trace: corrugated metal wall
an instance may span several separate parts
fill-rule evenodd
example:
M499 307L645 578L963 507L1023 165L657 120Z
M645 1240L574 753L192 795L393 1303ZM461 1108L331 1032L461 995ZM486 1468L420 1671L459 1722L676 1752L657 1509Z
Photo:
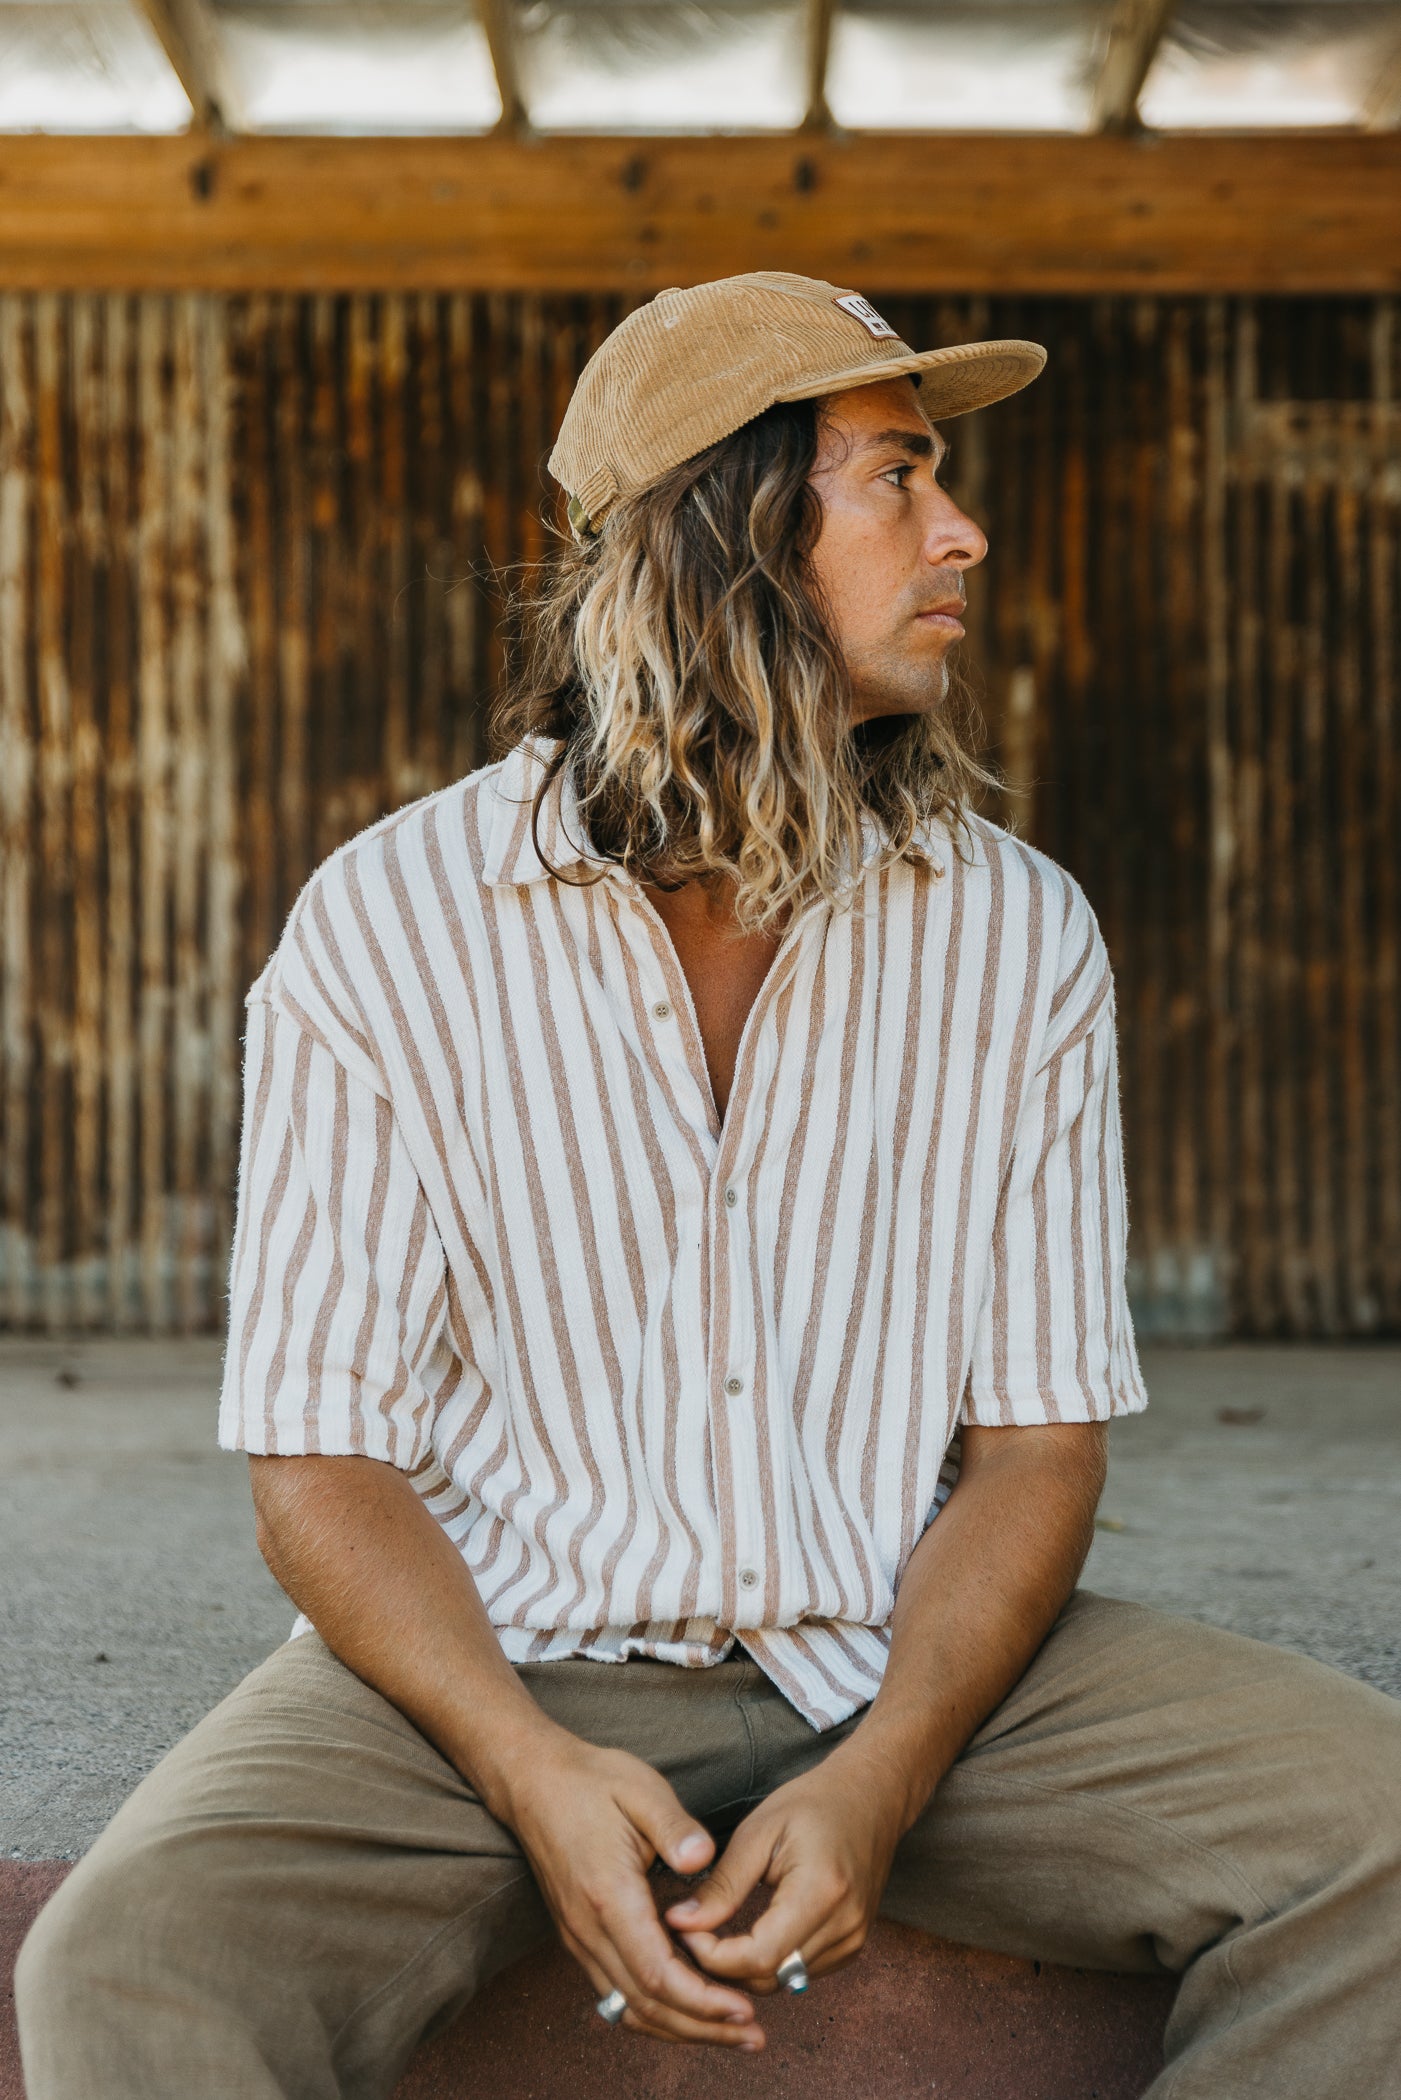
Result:
M236 1140L240 1003L305 872L355 828L475 762L500 653L495 566L531 559L545 544L543 454L579 364L622 309L613 301L446 297L35 297L0 296L0 1317L9 1326L193 1328L218 1322ZM1052 345L1049 375L1020 400L951 428L955 486L991 528L995 553L976 591L972 639L1010 788L1006 813L1087 882L1119 972L1137 1305L1145 1330L1176 1333L1368 1333L1401 1327L1401 1028L1396 594L1401 581L1401 335L1389 302L892 302L892 318L917 341L1027 333Z

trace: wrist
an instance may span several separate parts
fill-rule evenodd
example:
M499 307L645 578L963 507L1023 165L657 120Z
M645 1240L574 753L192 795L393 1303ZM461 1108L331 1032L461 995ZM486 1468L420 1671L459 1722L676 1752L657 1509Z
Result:
M494 1716L489 1730L483 1730L479 1714L447 1753L495 1819L513 1831L528 1814L530 1802L569 1747L577 1747L576 1739L541 1711L526 1693L505 1712Z
M882 1804L897 1824L897 1837L904 1835L923 1811L957 1753L947 1748L936 1731L899 1717L876 1714L874 1707L829 1762L841 1758L845 1772L857 1787Z

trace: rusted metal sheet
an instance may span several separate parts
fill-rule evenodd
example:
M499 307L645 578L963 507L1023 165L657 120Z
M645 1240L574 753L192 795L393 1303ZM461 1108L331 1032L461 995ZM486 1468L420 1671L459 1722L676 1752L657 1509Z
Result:
M484 710L502 667L502 586L548 546L543 456L579 367L624 308L615 298L403 294L0 296L0 1320L11 1327L192 1329L219 1323L235 1164L241 1002L309 868L353 831L481 759ZM892 301L895 322L921 341L1021 333L1052 345L1047 377L1016 401L951 426L953 480L994 540L970 608L970 640L1007 786L998 812L1085 880L1117 964L1136 1303L1148 1332L1363 1335L1401 1327L1401 896L1396 603L1401 577L1401 333L1390 301Z
M1013 787L1006 811L1086 882L1115 958L1122 1029L1135 1303L1148 1332L1370 1335L1401 1326L1401 1009L1398 1005L1397 591L1401 584L1401 418L1394 302L995 302L996 332L1036 336L1053 346L1047 377L1021 399L987 415L971 497L991 525L994 553L979 587L991 603L986 699Z

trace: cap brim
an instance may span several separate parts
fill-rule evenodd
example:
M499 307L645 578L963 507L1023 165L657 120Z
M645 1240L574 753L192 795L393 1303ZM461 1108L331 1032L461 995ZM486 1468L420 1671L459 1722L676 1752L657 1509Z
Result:
M931 421L945 420L1000 401L1027 386L1043 369L1048 355L1043 347L1030 341L1010 339L953 346L922 353L910 353L836 370L777 397L782 400L810 399L857 388L906 374L918 374L921 401Z

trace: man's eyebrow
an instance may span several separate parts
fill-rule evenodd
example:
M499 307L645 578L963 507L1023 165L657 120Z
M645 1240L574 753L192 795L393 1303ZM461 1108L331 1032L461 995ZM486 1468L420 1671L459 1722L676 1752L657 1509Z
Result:
M927 431L891 428L875 434L864 441L862 449L869 450L884 447L897 446L918 457L929 457L936 454L936 439ZM946 448L938 444L937 453L941 459Z

